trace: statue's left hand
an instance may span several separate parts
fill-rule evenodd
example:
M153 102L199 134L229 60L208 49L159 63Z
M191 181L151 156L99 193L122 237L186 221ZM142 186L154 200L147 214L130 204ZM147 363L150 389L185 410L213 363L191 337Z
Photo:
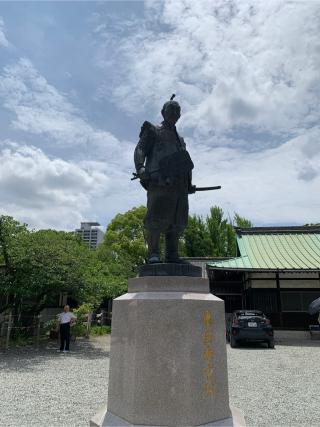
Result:
M194 194L196 191L196 186L194 185L190 185L189 188L188 193L190 194Z

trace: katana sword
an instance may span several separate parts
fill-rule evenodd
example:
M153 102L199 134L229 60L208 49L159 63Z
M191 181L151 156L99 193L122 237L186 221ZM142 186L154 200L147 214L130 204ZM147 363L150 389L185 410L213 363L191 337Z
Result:
M203 191L208 191L217 190L221 189L221 186L212 186L210 187L195 187L195 188L194 192ZM134 177L130 179L132 180L139 179L139 175L135 173L133 173ZM151 173L158 172L158 171L159 170L151 172Z

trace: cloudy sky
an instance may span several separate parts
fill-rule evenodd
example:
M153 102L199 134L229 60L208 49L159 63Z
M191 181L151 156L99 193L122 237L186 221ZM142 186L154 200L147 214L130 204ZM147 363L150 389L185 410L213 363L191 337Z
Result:
M137 182L130 182L133 165L133 152L143 120L159 123L162 104L175 92L182 107L182 116L177 129L184 137L195 164L194 185L222 185L222 191L190 195L190 212L205 215L215 203L232 217L235 212L252 220L255 225L295 225L320 222L320 71L320 1L196 0L62 2L0 2L0 185L1 213L12 216L36 228L75 229L82 220L98 220L104 227L115 214L145 203L146 195Z

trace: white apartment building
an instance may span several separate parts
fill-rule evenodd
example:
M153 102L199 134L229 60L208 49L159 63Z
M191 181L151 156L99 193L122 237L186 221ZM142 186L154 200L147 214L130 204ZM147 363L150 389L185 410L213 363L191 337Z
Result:
M104 236L104 232L101 230L100 225L98 222L81 222L81 224L80 228L75 230L75 233L80 236L81 236L82 240L86 242L92 249L94 249L101 243L102 243Z

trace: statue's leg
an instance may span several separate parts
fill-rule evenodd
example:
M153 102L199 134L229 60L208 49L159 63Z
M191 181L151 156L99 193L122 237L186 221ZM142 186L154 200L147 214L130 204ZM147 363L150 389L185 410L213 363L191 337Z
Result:
M178 252L179 236L176 230L170 230L165 233L165 261L171 263L175 263L175 262L179 263L180 261Z
M146 233L146 239L148 247L148 263L160 263L160 251L159 247L160 237L160 232L156 230L147 230Z
M169 222L166 207L168 203L168 195L166 189L159 187L153 187L147 191L147 212L144 220L145 232L145 237L148 248L148 263L157 263L161 262L160 257L160 233L164 232L168 227Z
M187 225L188 217L188 197L187 193L183 192L178 192L173 196L175 197L174 202L175 202L174 207L175 207L174 214L171 225L167 230L165 234L166 246L166 256L165 258L166 262L175 263L188 263L180 258L179 257L179 238L182 234Z

